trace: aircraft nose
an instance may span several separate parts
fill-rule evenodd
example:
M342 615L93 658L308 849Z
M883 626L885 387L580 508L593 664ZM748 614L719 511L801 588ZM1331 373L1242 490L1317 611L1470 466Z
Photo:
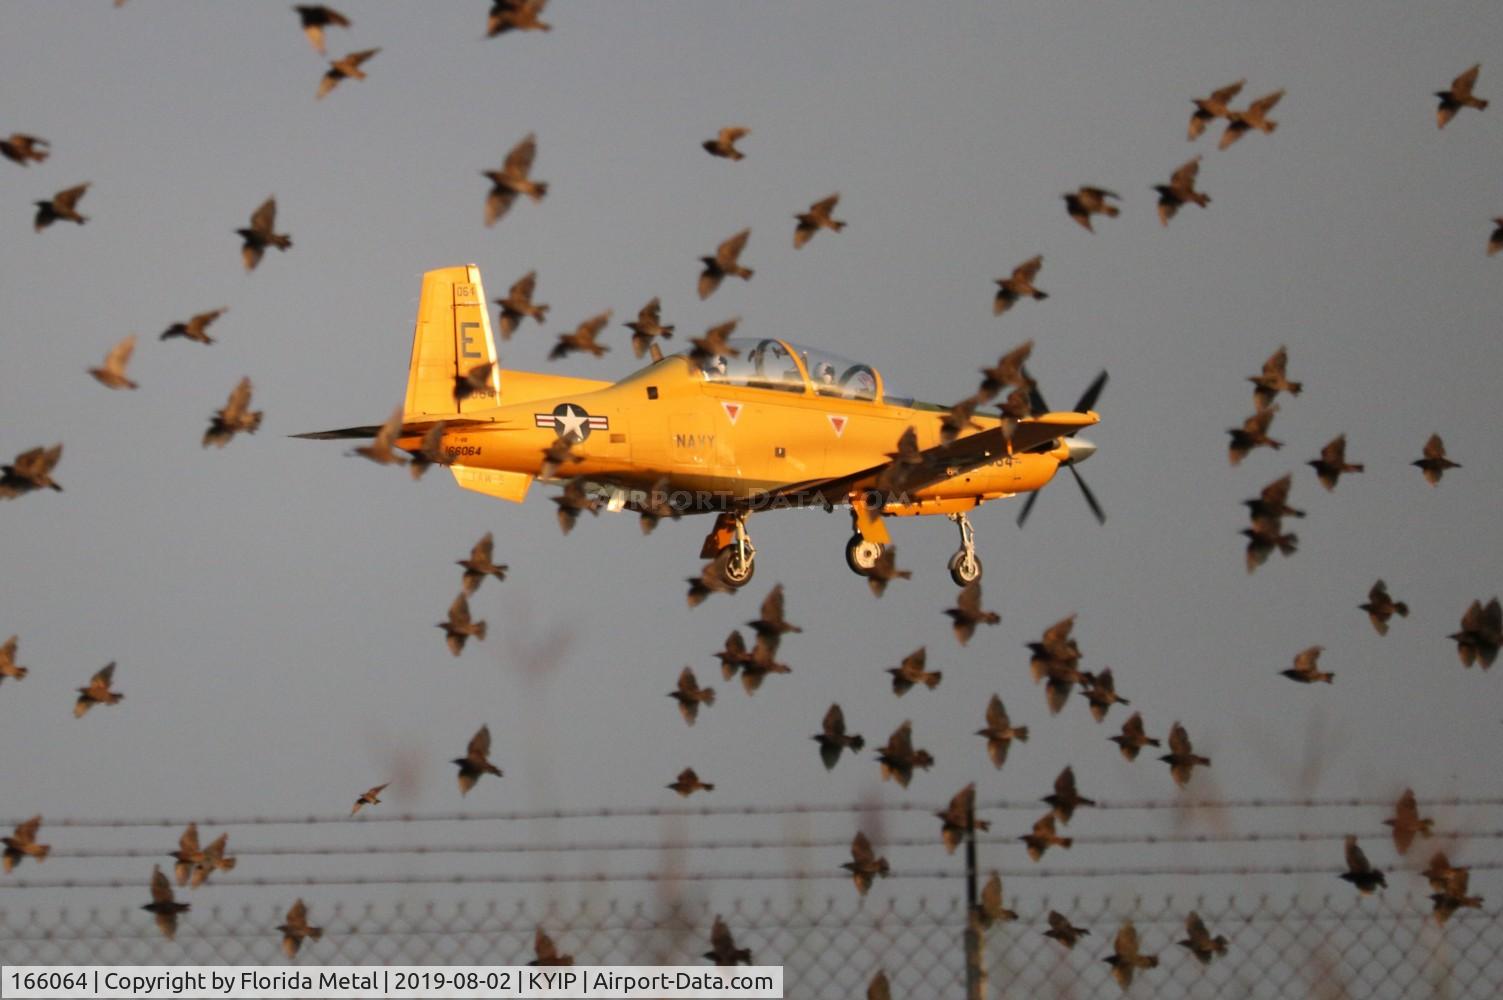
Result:
M1072 464L1078 464L1089 458L1097 451L1097 447L1093 442L1080 438L1067 438L1066 442L1069 452L1069 457L1068 461Z

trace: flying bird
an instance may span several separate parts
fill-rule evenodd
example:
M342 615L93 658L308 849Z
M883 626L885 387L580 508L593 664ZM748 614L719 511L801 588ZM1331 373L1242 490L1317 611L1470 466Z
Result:
M1123 757L1130 762L1135 761L1142 748L1146 746L1160 747L1160 740L1147 737L1140 712L1136 712L1124 723L1119 735L1107 738L1117 744Z
M1081 796L1078 792L1072 766L1066 766L1055 779L1053 793L1041 800L1050 805L1054 816L1062 823L1068 825L1076 808L1083 806L1095 806L1097 801Z
M539 926L535 931L534 948L535 957L527 965L542 967L565 967L574 965L573 955L561 954L552 938Z
M1487 255L1494 256L1503 250L1503 217L1497 217L1492 220L1495 228L1491 234L1489 240L1487 247Z
M722 361L727 357L737 357L740 353L739 349L730 346L727 341L739 323L739 316L707 329L705 334L699 338L690 338L691 347L690 358L696 364L703 365L717 361Z
M409 471L414 481L420 479L431 465L451 465L452 459L442 446L445 424L441 421L428 428L415 451L410 449Z
M1256 376L1250 376L1246 379L1254 384L1254 397L1255 407L1260 411L1269 407L1281 391L1297 396L1302 392L1302 382L1293 382L1288 379L1286 373L1288 358L1287 348L1281 345L1264 363L1261 373Z
M833 218L832 213L839 199L840 194L836 193L812 204L807 212L794 215L797 221L793 242L795 249L802 248L815 234L820 228L839 233L847 225L844 221Z
M609 322L613 311L609 309L581 322L573 332L559 334L557 342L548 355L548 360L559 360L574 352L586 352L598 358L608 351L609 347L597 343L597 337Z
M393 411L385 422L378 429L370 444L357 446L351 453L367 459L377 464L405 465L406 459L397 453L396 443L401 434L403 422L403 406L399 405Z
M735 147L735 143L749 133L750 129L742 126L727 126L721 128L716 137L703 142L702 147L713 156L730 159L734 161L743 159L745 154Z
M1228 942L1225 936L1217 935L1213 938L1198 914L1193 911L1186 918L1186 925L1187 938L1177 943L1188 950L1203 965L1208 965L1215 957L1226 953Z
M493 362L484 362L468 369L464 372L455 374L454 379L453 395L456 406L465 400L477 396L494 397L494 391L491 387L492 373L495 366Z
M879 598L883 595L888 584L892 579L912 579L912 571L896 567L896 546L887 544L883 549L872 569L866 573L867 581L873 595Z
M1120 195L1107 189L1091 186L1082 186L1077 191L1066 193L1061 196L1065 202L1069 216L1089 232L1094 232L1091 215L1099 214L1114 218L1120 214L1120 209L1106 199L1120 200Z
M981 587L978 579L969 583L960 591L956 607L945 609L945 613L952 619L954 632L962 646L966 645L973 634L978 624L997 625L1001 620L1001 616L993 611L981 609Z
M1407 788L1396 803L1394 816L1382 822L1391 827L1393 840L1396 851L1401 855L1406 854L1417 834L1428 840L1432 835L1434 820L1430 818L1422 818L1419 814L1416 797L1412 789Z
M1033 282L1041 269L1043 261L1043 255L1036 255L1014 268L1010 276L1006 278L993 279L998 288L994 298L993 307L993 315L1000 315L1008 310L1021 298L1028 297L1041 301L1048 298L1048 293L1036 287Z
M126 369L130 361L137 339L136 334L131 334L117 343L109 350L101 367L88 368L88 373L103 385L113 389L137 389L138 384L126 376Z
M738 948L729 929L718 913L714 919L711 935L711 951L704 953L702 957L713 960L717 966L733 966L739 963L749 965L753 964L749 949Z
M446 644L453 655L459 657L468 638L473 637L479 641L484 641L487 630L487 623L483 620L473 622L465 593L461 592L454 600L449 609L447 620L436 624L446 635Z
M455 562L464 569L462 577L462 592L467 595L473 595L486 577L491 576L503 582L509 566L505 564L496 565L493 561L493 533L487 532L473 545L469 557Z
M634 356L642 358L656 337L671 338L676 327L672 325L663 325L660 320L660 301L658 297L654 297L640 309L636 320L624 324L632 331L631 342Z
M70 221L82 226L88 221L88 217L81 215L76 206L91 185L91 181L58 192L49 200L33 202L36 208L34 223L34 230L39 233L53 223L59 221Z
M1243 111L1230 111L1227 116L1228 124L1218 145L1218 149L1224 150L1234 143L1250 130L1255 129L1266 134L1271 134L1277 127L1278 123L1267 118L1268 114L1284 95L1285 91L1281 88L1254 101Z
M1012 725L1002 701L998 695L993 694L987 707L985 715L986 726L974 733L985 738L989 757L995 768L1000 769L1005 763L1012 740L1026 742L1028 738L1028 726L1016 727Z
M1370 895L1380 886L1386 888L1386 879L1383 872L1372 867L1364 853L1358 845L1356 836L1348 835L1345 839L1345 859L1347 871L1339 875L1340 879L1347 881L1356 887L1361 894Z
M951 406L941 419L940 432L941 443L948 444L969 430L978 429L982 426L973 420L976 408L987 400L978 393L959 401Z
M1001 876L998 872L993 871L979 893L979 900L976 911L976 918L983 928L988 928L997 923L1015 921L1018 916L1016 912L1005 907L1003 900Z
M556 438L542 451L543 459L539 469L538 477L543 480L554 480L560 468L567 464L579 461L581 456L573 449L577 439L571 434L565 434L565 436Z
M866 995L866 1000L892 1000L890 986L885 971L879 970L869 982Z
M349 28L351 24L347 17L334 9L323 5L295 5L294 9L299 15L302 28L314 50L321 56L326 56L324 29L331 26Z
M17 680L25 678L29 672L29 668L16 664L15 656L18 645L18 635L11 635L0 647L0 683L6 678Z
M550 31L552 26L539 18L549 0L494 0L488 16L487 37L495 37L508 31Z
M930 769L935 759L924 749L914 749L911 736L911 721L905 720L891 735L888 742L878 753L883 781L892 778L906 790L912 777L914 768Z
M363 806L380 804L382 800L378 796L388 786L388 782L373 787L362 793L355 801L350 815L354 816Z
M749 238L750 231L748 227L728 238L718 246L714 255L701 257L703 269L698 281L698 293L701 300L707 299L715 291L726 276L732 276L750 281L755 271L740 264L739 257Z
M1050 929L1044 932L1044 936L1054 939L1068 949L1072 949L1079 938L1090 933L1087 929L1073 926L1068 919L1057 911L1051 910L1046 917Z
M1454 79L1449 89L1434 93L1439 100L1437 111L1437 124L1440 129L1452 120L1462 107L1471 107L1480 111L1485 110L1489 101L1473 96L1473 89L1480 70L1480 63L1472 66Z
M1454 913L1461 908L1481 908L1483 901L1482 897L1468 895L1469 885L1469 868L1449 869L1440 886L1431 885L1438 890L1429 896L1433 904L1433 914L1437 924L1443 926Z
M227 306L194 315L187 323L175 322L160 335L159 339L164 341L175 337L180 337L204 344L211 344L215 341L207 334L208 327L219 317L229 310Z
M110 690L116 664L112 661L93 675L88 685L77 689L79 695L76 700L73 713L76 718L82 718L95 704L113 705L123 701L123 694Z
M491 745L491 736L487 725L483 725L470 740L464 757L454 759L450 762L458 767L457 780L462 795L467 794L484 774L490 774L499 778L503 776L503 771L491 763L489 757Z
M597 518L601 500L585 492L584 477L575 477L566 481L562 495L551 498L558 507L556 514L562 531L566 536L570 532L576 523L580 513L587 511Z
M1201 136L1211 122L1218 118L1229 118L1230 114L1229 102L1237 96L1245 84L1245 79L1235 82L1213 92L1209 97L1192 99L1196 107L1189 120L1188 139L1193 141Z
M485 225L492 226L507 212L518 195L526 195L536 202L541 201L548 191L548 183L531 179L530 173L536 154L536 139L534 134L530 133L517 143L508 154L501 169L482 171L482 175L492 181L492 188L487 196L485 206Z
M51 474L60 459L62 444L57 444L49 448L39 446L18 454L12 464L0 465L0 499L9 499L36 489L48 488L56 492L62 492L62 486L54 481Z
M254 270L261 260L267 246L273 246L282 251L289 249L293 243L288 235L275 232L276 203L274 197L269 197L251 214L249 227L236 230L243 241L242 252L243 263L247 271Z
M1171 775L1178 786L1183 787L1188 783L1196 766L1210 766L1211 759L1194 754L1191 741L1186 730L1179 722L1175 722L1171 728L1169 739L1170 753L1159 758L1170 765Z
M11 835L0 838L0 843L4 844L4 851L0 861L6 874L12 872L16 864L23 858L29 857L40 863L45 860L50 851L50 845L36 843L36 837L42 822L42 815L37 815L15 826Z
M887 668L886 672L892 675L892 688L895 695L901 697L916 685L922 685L932 690L941 682L942 671L929 672L925 669L926 657L926 647L920 647L904 658L900 666Z
M191 905L175 901L172 887L167 878L161 871L159 866L154 866L150 889L152 902L140 908L154 914L156 925L168 940L174 940L178 914L188 911Z
M284 924L278 925L277 930L283 933L282 950L289 960L295 958L302 944L305 939L316 941L322 938L323 928L309 925L307 919L307 908L300 897L287 911Z
M48 141L39 137L21 133L12 133L8 138L0 139L0 155L23 166L28 166L30 162L44 162L50 154L50 145Z
M865 743L863 736L847 733L843 712L838 704L831 704L823 718L821 732L810 737L818 743L821 758L827 770L833 769L845 748L857 753L864 747ZM739 637L739 633L732 633L733 637Z
M175 860L174 869L176 884L180 887L187 886L193 871L204 861L204 852L200 845L197 824L191 821L180 836L177 850L168 854Z
M1245 500L1241 503L1248 507L1251 521L1254 526L1264 525L1275 531L1279 529L1283 516L1304 517L1306 513L1289 505L1287 501L1292 485L1292 473L1284 476L1266 485L1260 492L1259 497Z
M202 446L206 448L211 445L222 448L239 432L255 433L262 421L263 411L253 411L249 409L252 393L252 385L249 377L243 377L230 394L224 407L211 416L209 426L202 439Z
M1099 673L1081 672L1082 695L1088 700L1092 717L1097 723L1102 722L1111 706L1115 704L1128 705L1132 703L1116 693L1112 671L1108 667L1102 669Z
M1292 668L1281 671L1281 675L1303 684L1322 682L1329 684L1333 682L1334 672L1320 672L1316 663L1324 647L1317 645L1303 650L1294 657Z
M708 687L700 688L691 666L685 666L679 676L676 689L667 694L678 702L680 712L687 724L692 726L696 720L700 705L714 705L715 693L713 688Z
M716 786L712 783L705 783L698 776L693 768L686 768L679 773L674 782L665 786L685 798L697 791L702 790L706 792L713 791Z
M1325 445L1322 449L1319 457L1305 463L1314 468L1322 485L1329 491L1334 489L1341 475L1345 473L1361 473L1365 471L1364 464L1346 463L1345 454L1346 444L1345 435L1341 434Z
M1269 447L1276 450L1282 447L1282 442L1271 438L1268 434L1268 429L1279 409L1278 404L1264 408L1260 408L1252 415L1248 417L1240 428L1230 428L1226 431L1230 435L1229 452L1230 465L1237 466L1253 450L1259 447Z
M688 583L687 602L689 607L693 608L704 602L712 593L735 593L736 589L725 583L716 567L716 560L710 560L705 563L698 577L685 578ZM739 641L739 633L733 633ZM725 679L730 679L731 674L727 674ZM561 520L563 516L562 510L560 516Z
M672 503L673 495L668 477L664 476L656 481L651 489L642 494L641 499L633 502L633 509L639 513L639 524L644 535L651 533L660 521L666 518L676 520L682 515L682 511Z
M787 621L784 611L785 604L783 587L780 582L774 586L764 599L760 609L760 617L746 624L755 631L757 647L765 646L769 655L776 652L783 635L791 632L802 633L802 628Z
M1292 533L1281 533L1280 528L1272 522L1261 521L1248 528L1242 529L1240 533L1249 539L1246 549L1246 567L1249 574L1265 563L1271 553L1276 549L1286 557L1297 551L1298 536Z
M190 879L190 888L199 888L216 871L229 871L236 867L238 858L226 855L228 834L224 832L204 849L201 858L193 869Z
M979 369L984 377L978 391L987 400L994 398L1003 388L1011 388L1026 390L1034 384L1028 376L1024 367L1031 353L1034 342L1030 339L1023 342L1002 356L994 367Z
M1154 185L1153 188L1159 195L1157 210L1162 225L1167 226L1172 218L1183 204L1190 202L1205 208L1211 201L1209 196L1195 189L1195 183L1202 157L1196 156L1179 167L1173 174L1168 185Z
M331 61L329 69L324 73L318 88L316 99L324 97L343 80L349 78L364 80L367 74L359 67L380 52L380 48L351 52L338 60Z
M524 318L533 318L539 325L544 324L550 305L532 302L536 281L536 271L530 271L512 284L506 297L493 300L501 309L498 319L498 324L503 340L508 340Z
M776 661L772 647L759 639L753 648L751 656L741 664L741 679L744 690L749 694L754 694L760 687L764 679L770 674L790 674L792 669L785 664Z
M945 809L934 814L942 821L941 838L947 852L952 854L962 841L967 833L978 831L984 832L989 831L991 825L989 821L975 818L975 783L969 783L954 795Z
M1422 469L1424 477L1432 486L1438 485L1445 471L1452 468L1461 468L1460 464L1448 459L1441 436L1433 433L1424 446L1422 459L1413 461L1411 464Z
M1114 942L1113 954L1107 957L1104 961L1111 965L1113 978L1124 991L1130 986L1136 969L1148 969L1157 967L1159 963L1156 956L1141 954L1137 932L1130 918L1120 928Z
M1367 602L1358 606L1360 610L1366 611L1374 628L1380 636L1386 635L1389 627L1388 622L1395 613L1402 617L1408 617L1409 608L1406 602L1394 601L1388 592L1384 580L1378 579L1369 591Z
M852 860L840 866L850 872L860 895L865 896L876 878L889 876L890 868L887 858L876 855L865 833L858 831L855 835L851 847Z
M1459 656L1463 665L1468 668L1479 661L1485 670L1492 665L1503 642L1503 610L1496 596L1484 607L1479 599L1473 601L1462 617L1460 631L1447 637L1457 642Z
M1017 838L1026 844L1028 856L1034 861L1039 861L1052 845L1068 850L1073 842L1073 838L1061 837L1057 834L1055 813L1051 810L1034 823L1031 833Z

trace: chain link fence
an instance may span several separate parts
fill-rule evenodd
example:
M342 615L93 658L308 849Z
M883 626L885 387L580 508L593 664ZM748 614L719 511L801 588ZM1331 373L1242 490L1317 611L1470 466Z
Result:
M1463 910L1439 926L1424 896L1390 893L1380 897L1138 898L1013 899L1019 920L994 926L985 934L986 997L1118 996L1106 958L1121 922L1133 919L1145 954L1159 956L1159 967L1139 971L1129 993L1160 998L1494 998L1503 993L1503 921L1492 911ZM477 900L437 903L328 903L309 898L311 922L324 928L322 940L305 942L298 964L524 964L532 958L534 931L541 927L577 962L593 964L699 964L709 946L709 929L718 912L758 964L783 964L789 998L859 998L878 969L886 972L896 997L960 997L965 995L964 906L960 899L911 898L887 901L808 897L740 901L719 909L699 901L665 904L589 901L567 904ZM286 964L278 931L287 904L196 908L183 916L175 940L163 938L149 915L133 908L37 908L0 910L0 960L7 964ZM1189 910L1196 910L1212 932L1228 938L1227 952L1204 967L1179 942ZM1070 950L1043 936L1050 908L1091 932Z

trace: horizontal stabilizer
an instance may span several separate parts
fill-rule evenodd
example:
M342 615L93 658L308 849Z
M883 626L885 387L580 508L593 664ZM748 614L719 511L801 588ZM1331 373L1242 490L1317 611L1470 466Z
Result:
M504 500L521 503L534 478L530 474L477 468L456 465L451 467L456 481L461 487Z
M380 424L290 435L294 438L316 440L373 439L381 429ZM470 419L449 419L441 421L433 420L425 421L405 422L398 436L403 438L423 435L437 423L442 422L446 428L470 426L491 423L490 421Z

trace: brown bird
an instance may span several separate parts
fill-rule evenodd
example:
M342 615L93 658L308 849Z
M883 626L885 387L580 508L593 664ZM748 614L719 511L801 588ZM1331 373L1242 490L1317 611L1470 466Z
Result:
M712 783L705 783L700 779L692 768L686 768L680 772L675 781L665 787L673 790L682 797L687 797L700 789L707 792L713 791L716 786Z
M1110 667L1102 669L1099 673L1081 672L1082 694L1089 702L1091 715L1098 723L1103 721L1110 707L1115 704L1128 705L1132 703L1116 693Z
M748 241L750 232L748 227L720 243L714 255L701 257L703 269L698 281L698 293L701 300L707 299L719 286L722 280L729 275L749 281L755 272L739 263L739 256Z
M487 624L484 620L472 621L471 614L465 594L461 592L454 600L449 610L447 621L435 624L446 633L446 644L453 655L459 657L468 638L473 636L478 641L484 641L487 630Z
M548 0L493 0L492 8L488 16L487 37L495 37L508 31L551 31L551 25L539 20Z
M1068 949L1072 949L1080 937L1088 935L1090 931L1084 928L1073 926L1068 919L1057 911L1051 910L1046 917L1050 929L1044 932L1044 936L1054 939Z
M994 367L981 369L984 378L978 392L988 400L995 397L1002 389L1009 387L1026 390L1032 383L1024 368L1033 347L1032 339L1025 341L1002 356Z
M1195 182L1199 169L1201 157L1197 156L1182 165L1174 172L1168 185L1154 185L1153 189L1159 193L1158 214L1162 225L1166 226L1182 205L1190 201L1201 207L1205 207L1211 202L1209 196L1195 189Z
M1243 529L1239 532L1249 539L1246 550L1246 565L1248 573L1252 573L1264 563L1276 547L1286 557L1297 551L1298 536L1292 533L1280 533L1279 528L1268 521L1255 523L1254 527Z
M228 307L223 307L195 315L186 323L175 322L160 335L159 340L165 340L175 337L181 337L204 344L211 344L215 342L207 333L208 327L219 317L228 311Z
M442 446L445 424L439 421L427 429L416 450L410 450L409 470L414 481L420 479L431 465L450 465L453 461Z
M1150 969L1158 966L1158 957L1140 954L1137 931L1129 918L1122 926L1115 937L1113 954L1107 957L1104 961L1111 965L1113 978L1124 991L1130 987L1135 969Z
M88 217L81 215L77 210L76 206L91 185L90 181L58 192L50 200L33 202L36 208L34 223L34 231L39 233L53 223L61 220L70 221L82 226L88 221Z
M1446 452L1441 436L1433 433L1424 446L1422 459L1413 461L1411 464L1422 469L1425 479L1433 486L1438 485L1445 471L1451 468L1461 468L1460 464L1452 461L1446 456Z
M1055 623L1045 630L1040 641L1026 643L1032 654L1030 669L1035 683L1047 677L1052 667L1074 668L1082 656L1077 643L1071 636L1076 615L1072 614Z
M251 215L249 228L243 228L236 231L243 241L242 256L246 271L254 270L261 260L267 246L274 246L282 252L293 246L288 234L279 234L274 231L276 211L275 197L268 197Z
M559 334L557 342L548 355L549 360L559 360L576 351L589 353L595 357L600 357L609 350L608 346L598 344L596 339L609 322L613 311L609 309L581 322L573 332Z
M802 633L802 628L787 621L784 612L784 592L781 583L775 585L764 599L760 609L760 617L746 624L756 632L756 643L758 647L766 646L769 655L776 652L783 635L791 632Z
M113 389L138 389L137 383L127 377L126 370L137 341L136 334L131 334L114 345L107 354L102 366L88 369L89 374L102 384Z
M1051 810L1034 823L1031 833L1017 838L1026 844L1029 858L1038 862L1051 846L1057 846L1063 849L1069 849L1073 842L1072 838L1057 836L1055 813Z
M641 499L633 502L633 509L640 514L639 523L644 535L651 533L660 521L666 518L676 520L682 515L682 511L671 502L674 496L667 476L658 478L651 489L642 494Z
M819 744L820 756L827 770L833 769L845 749L849 749L853 752L859 752L865 745L864 737L857 735L848 735L842 710L838 704L832 704L823 718L821 732L810 737ZM731 635L739 637L739 632Z
M1107 198L1120 200L1120 195L1106 189L1090 186L1082 186L1077 191L1063 194L1069 216L1088 231L1094 232L1091 217L1094 213L1114 218L1120 214L1120 208L1107 202Z
M998 286L993 303L993 315L999 315L1007 311L1021 298L1027 296L1040 301L1048 298L1048 293L1037 288L1033 283L1042 267L1043 259L1042 255L1036 255L1014 268L1011 275L1006 278L993 279Z
M1458 654L1463 665L1468 668L1479 661L1485 670L1492 665L1503 642L1503 609L1496 595L1484 608L1479 599L1473 601L1461 618L1461 630L1448 636L1458 644Z
M507 212L518 195L525 195L538 203L547 194L548 183L534 180L529 176L536 154L535 134L529 133L508 154L501 169L482 171L483 175L492 181L492 188L487 196L485 206L485 225L492 226Z
M1211 122L1218 118L1228 118L1230 114L1229 102L1237 96L1245 84L1245 80L1240 80L1215 91L1207 98L1192 99L1197 108L1189 120L1188 139L1192 141L1200 137Z
M12 464L0 466L0 499L10 499L35 489L49 488L57 492L62 492L62 487L52 479L51 473L60 459L62 445L58 444L49 448L39 447L30 449L17 455Z
M1322 672L1318 670L1317 661L1324 647L1317 645L1303 650L1295 656L1292 668L1281 671L1281 675L1303 684L1310 684L1318 682L1333 683L1334 672Z
M708 329L703 337L690 339L691 346L690 359L701 366L728 357L737 357L740 353L739 349L729 346L727 340L739 324L739 316Z
M891 870L886 857L877 857L865 833L858 831L853 840L851 847L852 860L840 866L850 872L860 895L864 897L877 877L886 877Z
M1001 620L1001 616L993 611L981 609L981 587L978 579L968 584L960 591L956 607L945 609L945 613L952 619L954 632L961 645L966 645L973 634L978 624L997 625Z
M716 137L702 142L702 147L713 156L730 159L736 161L743 159L745 154L735 147L735 143L749 133L750 129L742 126L727 126L721 128Z
M1254 400L1256 409L1260 411L1269 407L1282 390L1296 396L1302 392L1302 382L1291 382L1286 375L1288 357L1287 348L1281 345L1279 349L1266 360L1259 375L1246 377L1254 386Z
M506 297L493 300L501 309L498 319L498 324L503 340L508 340L524 318L532 318L540 325L545 322L547 313L550 308L547 304L533 303L532 298L536 282L536 271L531 271L512 284Z
M1362 895L1370 895L1380 886L1386 888L1386 879L1383 872L1372 867L1365 855L1358 845L1356 836L1347 835L1345 839L1345 859L1348 870L1338 876L1342 879L1349 882L1355 886Z
M384 424L379 428L370 444L358 446L349 454L364 457L377 464L405 464L406 459L396 452L396 443L403 427L403 407L398 405Z
M0 684L6 678L17 680L25 678L29 672L28 668L17 664L14 659L18 645L18 635L12 635L6 642L0 645Z
M1140 713L1136 712L1124 723L1120 735L1109 737L1109 740L1117 744L1123 757L1130 762L1135 761L1143 746L1159 747L1162 741L1147 737Z
M869 983L866 995L866 1000L892 1000L889 982L884 971L879 970L874 976Z
M373 787L362 793L355 801L350 815L354 816L364 805L376 805L381 803L380 793L389 785L389 781Z
M168 940L174 940L178 914L188 911L191 904L176 902L171 884L158 866L154 866L150 889L152 902L140 908L154 914L156 925Z
M951 406L941 419L940 432L941 443L949 443L969 430L980 429L981 425L975 422L973 418L976 407L986 401L978 392L978 394L959 401Z
M989 831L991 825L989 821L974 818L975 794L975 783L969 783L954 795L945 810L934 813L942 822L941 837L947 853L952 854L962 841L967 833L974 831Z
M685 578L688 584L687 601L689 607L693 608L704 602L712 593L735 593L736 589L725 582L717 568L716 560L710 560L705 563L698 577Z
M535 957L527 965L543 967L562 967L571 966L575 963L572 955L561 954L551 937L539 926L535 932L534 947Z
M310 926L307 921L307 908L300 897L287 911L284 924L278 925L277 930L283 933L282 950L289 960L295 958L305 938L316 941L322 938L323 931L321 927Z
M1436 851L1432 856L1426 869L1420 873L1428 880L1431 888L1437 891L1443 891L1457 872L1470 871L1466 868L1453 868L1450 864L1445 851Z
M1387 635L1389 619L1396 613L1403 617L1408 617L1409 611L1407 603L1394 601L1388 592L1384 580L1378 579L1370 590L1367 602L1359 606L1359 610L1366 611L1374 628L1380 636Z
M464 757L454 759L450 762L458 766L457 780L462 795L467 794L484 774L490 774L499 778L503 776L503 771L491 763L489 756L491 745L491 736L487 725L483 725L470 740Z
M1196 766L1211 766L1211 759L1194 754L1192 744L1184 727L1177 720L1171 728L1169 739L1170 753L1159 758L1170 765L1171 774L1177 786L1184 787L1190 779Z
M495 366L493 362L484 362L454 376L452 394L457 408L465 400L474 397L494 397L495 392L492 386L492 372Z
M929 672L925 670L926 656L926 647L920 647L904 658L900 666L885 669L892 677L892 686L894 694L901 697L916 685L921 684L930 689L937 687L942 678L942 671Z
M1449 870L1436 892L1429 896L1434 905L1433 914L1438 925L1443 926L1459 908L1482 908L1483 897L1468 895L1469 885L1469 868L1457 868Z
M846 225L845 221L833 219L832 214L840 195L836 193L812 204L807 212L794 215L798 222L793 239L795 249L802 248L820 228L839 233Z
M902 494L906 491L909 477L923 466L924 458L917 442L916 429L911 425L906 428L897 441L895 452L885 453L890 462L878 474L874 488L880 493L894 496Z
M750 660L750 655L740 632L734 629L728 636L721 651L713 655L720 661L723 679L728 681L732 679L745 663Z
M187 886L193 871L204 861L204 852L200 846L196 823L190 822L180 837L177 850L169 854L175 861L174 869L176 884L180 887Z
M1054 815L1062 823L1068 825L1076 808L1083 806L1093 806L1097 804L1094 800L1079 795L1072 766L1066 766L1055 779L1053 793L1041 799L1051 806Z
M76 689L79 693L73 712L75 718L81 718L96 704L114 705L123 700L123 694L110 690L116 664L111 662L94 674L87 686Z
M314 50L321 56L326 56L324 29L331 26L349 28L351 24L347 17L335 10L323 5L295 5L294 9L299 15L303 30Z
M979 922L983 928L988 928L997 923L1015 921L1018 916L1016 912L1005 907L1003 900L1001 875L993 870L980 892L976 915Z
M43 819L39 814L13 827L13 832L10 836L0 837L0 843L4 844L3 863L4 872L9 874L23 857L29 857L40 863L45 860L50 851L50 845L38 844L35 839Z
M338 60L331 61L329 69L323 74L315 99L324 97L343 80L349 78L364 80L367 74L359 67L380 52L380 48L351 52Z
M1026 742L1028 738L1028 726L1016 727L1012 726L1004 705L999 696L994 694L989 701L985 715L986 726L974 733L987 739L987 749L989 757L995 768L999 769L1005 764L1011 742L1015 740Z
M1265 525L1277 531L1283 516L1304 517L1306 512L1290 507L1287 502L1292 485L1292 474L1288 474L1270 483L1261 490L1259 497L1242 501L1249 509L1250 518L1254 526Z
M1382 822L1392 828L1392 837L1396 851L1401 855L1406 854L1416 835L1429 839L1432 835L1434 823L1433 818L1420 818L1415 793L1407 787L1395 805L1395 815Z
M192 871L189 888L198 888L216 871L229 871L236 867L238 858L226 856L228 833L220 835L203 850L202 856Z
M656 296L640 309L636 320L625 324L632 332L631 342L634 355L639 358L643 357L656 337L671 338L676 326L660 324L660 300Z
M1203 921L1196 912L1192 911L1186 918L1187 939L1177 942L1183 947L1190 951L1202 965L1208 965L1215 957L1226 953L1228 942L1224 935L1211 936Z
M889 582L894 579L912 579L912 572L896 567L896 550L894 545L886 545L883 549L872 569L866 573L867 581L873 595L879 598L883 595Z
M1285 91L1281 89L1264 96L1252 102L1247 109L1240 111L1228 111L1228 124L1218 145L1218 149L1224 150L1234 143L1250 130L1255 129L1266 134L1271 134L1277 127L1277 122L1267 119L1267 115L1284 95Z
M249 377L243 377L228 397L226 405L210 417L210 425L202 438L202 446L207 447L211 445L222 448L239 432L255 433L262 421L263 411L253 411L249 409L252 393L252 385Z
M1503 250L1503 217L1497 217L1493 219L1494 229L1490 236L1487 248L1487 255L1494 256Z
M473 595L486 577L491 576L502 582L509 567L506 563L498 565L493 562L493 533L487 532L472 548L468 558L456 561L464 570L462 577L462 589L464 594Z
M1315 469L1320 482L1328 491L1334 489L1342 473L1360 473L1365 471L1364 465L1347 463L1345 459L1346 439L1342 433L1324 446L1319 457L1306 463Z
M1485 110L1489 102L1473 96L1473 89L1480 70L1480 63L1474 65L1455 78L1448 90L1435 92L1435 96L1439 99L1437 114L1438 127L1443 128L1459 111L1462 107L1471 107L1480 111Z
M579 461L580 457L574 448L577 437L570 433L557 438L541 451L543 457L538 474L540 479L551 480L556 479L559 469L564 465Z
M676 689L667 694L678 702L680 712L686 723L692 726L695 723L700 705L714 705L715 691L709 687L700 687L690 666L685 666L679 676Z
M557 517L562 531L566 535L572 530L581 512L587 511L598 517L600 502L598 498L586 493L584 487L584 478L575 476L567 481L562 495L551 499L558 506Z
M912 777L914 768L930 769L935 759L924 749L913 749L911 733L911 721L905 720L891 735L888 742L878 753L883 780L892 779L906 790Z
M28 166L30 162L44 162L50 154L50 145L48 141L39 137L21 133L12 133L8 138L0 139L0 155L23 166Z
M792 669L785 664L775 660L775 655L770 646L759 640L753 648L751 656L741 664L741 679L744 690L749 694L754 694L760 687L764 679L770 674L790 674Z
M1249 452L1259 447L1269 447L1276 450L1282 447L1282 442L1269 437L1267 431L1279 409L1278 404L1259 409L1245 420L1241 428L1230 428L1226 431L1230 435L1229 452L1229 462L1234 466L1239 465Z
M717 966L733 966L739 963L749 965L753 964L749 949L738 948L729 929L718 913L714 920L711 936L711 951L704 953L702 957L713 960Z

